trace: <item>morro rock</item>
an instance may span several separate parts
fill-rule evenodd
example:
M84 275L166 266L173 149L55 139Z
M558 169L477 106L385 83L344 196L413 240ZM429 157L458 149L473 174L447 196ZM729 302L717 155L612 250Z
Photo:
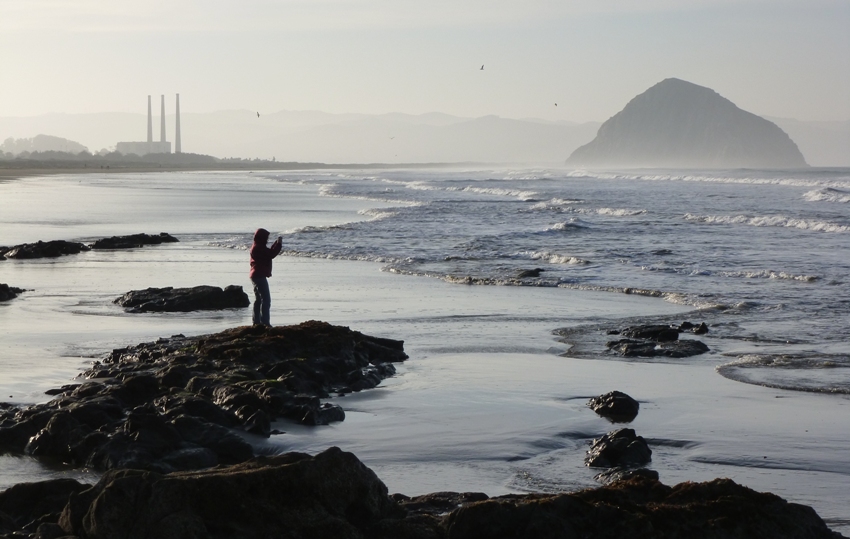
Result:
M711 89L670 77L662 81L631 100L624 109L602 124L594 140L576 149L566 162L572 166L704 168L800 168L808 166L798 147L785 132L774 123L740 108Z

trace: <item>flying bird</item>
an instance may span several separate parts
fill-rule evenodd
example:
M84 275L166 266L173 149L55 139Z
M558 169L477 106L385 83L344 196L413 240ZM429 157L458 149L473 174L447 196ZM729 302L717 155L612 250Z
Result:
M259 119L260 115L259 112L257 112L257 116Z
M482 65L480 69L480 70L484 70L484 65Z
M558 104L557 103L554 104L557 108Z

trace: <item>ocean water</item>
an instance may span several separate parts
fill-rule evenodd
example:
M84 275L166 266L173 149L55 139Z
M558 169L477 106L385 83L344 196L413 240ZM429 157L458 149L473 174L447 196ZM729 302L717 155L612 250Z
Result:
M31 290L0 307L0 400L17 403L45 401L44 390L67 382L91 360L113 348L179 333L206 333L250 322L248 310L199 313L128 315L110 301L128 290L151 286L248 285L246 252L254 228L262 226L284 237L284 255L274 263L272 319L276 325L318 318L376 335L404 339L411 359L377 390L333 399L347 410L346 422L312 429L281 423L286 434L255 442L266 451L319 451L332 444L357 453L394 491L415 494L439 490L482 490L489 493L568 490L592 486L594 471L581 464L588 441L613 427L583 406L588 397L619 388L641 401L641 413L632 426L651 443L654 467L667 484L722 476L815 507L836 531L850 531L850 471L846 447L850 437L850 255L850 169L775 171L647 171L602 173L578 170L427 170L228 173L97 174L30 178L0 183L0 245L55 239L83 241L116 234L170 232L180 243L120 252L91 252L51 260L0 261L0 282ZM708 322L710 353L687 359L624 360L604 352L605 330L641 322L677 322ZM92 472L47 467L25 457L0 456L0 486L61 474L94 479ZM523 277L520 271L542 269L536 277Z

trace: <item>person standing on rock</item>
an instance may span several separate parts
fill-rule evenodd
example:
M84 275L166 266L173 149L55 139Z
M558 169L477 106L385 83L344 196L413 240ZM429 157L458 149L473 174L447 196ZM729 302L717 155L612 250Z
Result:
M271 300L270 291L267 278L272 276L272 260L280 253L283 239L279 236L269 248L266 244L270 233L266 229L260 228L255 232L250 252L250 278L252 282L255 295L255 301L253 307L253 324L270 326L270 310Z

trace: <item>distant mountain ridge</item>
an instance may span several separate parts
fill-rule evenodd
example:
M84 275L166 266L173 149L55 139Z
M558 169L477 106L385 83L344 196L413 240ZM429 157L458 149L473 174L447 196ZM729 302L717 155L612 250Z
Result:
M631 100L624 109L602 124L594 140L576 149L566 163L578 166L628 167L713 168L800 168L808 166L798 147L785 132L772 122L741 109L711 89L678 79L670 78L662 81Z
M245 110L231 110L209 113L182 113L181 118L182 147L186 151L226 158L231 157L273 159L280 161L343 163L479 162L555 165L563 163L565 154L592 139L600 124L596 122L580 123L534 119L515 120L493 116L466 118L436 112L417 115L394 113L376 115L362 114L337 114L314 111L285 111L267 113ZM79 141L95 152L112 147L120 140L144 140L146 133L146 116L142 114L114 113L56 114L25 118L0 118L0 137L49 133ZM173 136L174 115L166 115L167 139ZM154 116L154 124L158 125L160 117Z

